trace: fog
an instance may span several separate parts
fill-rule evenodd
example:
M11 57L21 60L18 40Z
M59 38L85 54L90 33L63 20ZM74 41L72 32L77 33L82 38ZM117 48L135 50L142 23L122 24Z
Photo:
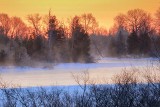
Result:
M148 67L153 67L153 64L157 66L157 60L153 58L142 58L138 59L130 58L120 58L122 59L116 58L101 58L103 59L97 61L97 63L86 64L82 63L70 63L52 64L48 65L51 67L47 67L43 64L38 67L22 66L24 67L12 66L1 66L0 69L1 79L6 83L11 84L17 86L27 87L36 86L60 86L64 85L66 86L73 85L77 85L73 77L73 74L79 75L80 74L84 72L82 71L86 71L89 73L90 79L97 82L97 84L102 84L107 81L108 83L112 83L111 81L113 76L121 72L125 69L131 70L136 68L140 70L139 71L137 70L140 74L143 73L144 69Z

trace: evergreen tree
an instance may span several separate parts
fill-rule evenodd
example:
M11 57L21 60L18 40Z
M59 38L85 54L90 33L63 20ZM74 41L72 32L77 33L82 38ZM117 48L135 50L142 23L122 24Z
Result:
M34 40L34 45L33 43L34 50L35 52L42 53L43 49L43 37L40 35L39 35L35 37Z
M54 45L56 41L57 35L57 21L56 16L48 16L50 17L49 22L49 27L48 34L49 48L52 48Z
M116 40L117 44L117 53L118 55L122 55L126 52L125 41L123 36L122 31L119 31L118 35L117 36L117 42Z
M50 61L55 61L55 59L56 57L55 58L56 48L55 50L56 46L57 30L57 22L56 24L57 21L56 16L50 16L49 14L49 23L48 38L48 51L49 49L47 60Z
M88 33L86 33L86 32L83 28L79 23L79 17L75 16L73 19L72 26L72 53L73 61L76 62L80 61L88 63L93 61L92 60L89 52L90 50L90 41Z
M65 44L66 46L65 42L66 44L65 38L66 40L65 32L63 28L64 27L59 27L58 24L58 22L55 16L50 16L49 25L48 37L49 49L49 60L56 62L62 62L67 59L63 57L65 57Z
M57 52L57 57L60 59L57 59L61 62L67 62L71 59L70 58L68 50L69 52L69 48L66 35L65 29L61 26L57 29L57 32L56 43L57 50L56 54Z
M115 38L111 35L109 36L108 37L109 41L108 39L108 47L109 51L108 52L110 56L117 56L117 51L116 53L117 47L117 46Z
M149 50L150 52L151 44L151 40L147 32L143 33L142 33L139 38L140 40L140 44L139 49L140 47L140 52L143 54L148 54Z
M27 46L25 46L27 50L28 55L31 56L34 52L33 43L34 45L34 39L30 37L29 38L28 40L27 38L26 45Z
M139 50L139 39L135 31L133 31L129 36L127 40L128 48L128 53L131 54L138 54Z

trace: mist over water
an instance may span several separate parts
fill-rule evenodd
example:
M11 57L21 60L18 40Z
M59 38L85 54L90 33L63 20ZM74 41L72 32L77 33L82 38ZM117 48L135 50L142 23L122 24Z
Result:
M66 85L75 85L77 84L73 78L72 74L76 74L78 75L82 73L84 71L88 71L90 76L90 79L93 80L98 81L97 85L98 83L103 83L103 80L108 80L106 81L110 82L112 77L117 74L123 71L124 68L130 70L134 68L137 68L141 70L138 72L142 73L143 69L147 67L151 67L156 64L158 64L157 60L153 58L142 58L138 59L130 58L120 58L122 59L116 58L103 58L96 63L87 64L81 63L61 63L54 65L56 64L50 63L49 66L43 65L43 63L38 66L30 67L32 66L1 66L0 69L1 76L2 80L8 83L10 83L22 86L22 87L33 86L39 86Z

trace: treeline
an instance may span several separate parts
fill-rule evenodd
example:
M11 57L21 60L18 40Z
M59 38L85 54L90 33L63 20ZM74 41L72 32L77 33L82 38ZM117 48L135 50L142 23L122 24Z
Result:
M148 13L143 10L139 9L132 9L134 10L129 10L126 14L122 14L122 13L118 15L114 18L114 25L109 31L107 35L102 35L100 38L99 35L93 35L92 40L93 38L96 45L97 43L97 46L104 56L120 56L118 57L125 56L141 56L146 57L150 56L155 57L159 57L160 47L159 42L160 44L160 32L159 28L160 20L159 22L160 16L160 9L158 9L154 17L152 16Z
M18 107L16 106L33 107L31 106L37 107L41 106L42 107L159 107L160 105L160 93L159 95L160 90L159 77L151 73L145 73L144 77L145 77L144 81L141 83L138 79L138 75L134 71L125 72L127 71L115 76L112 80L117 84L111 85L98 85L94 84L88 85L89 81L88 75L83 75L83 80L81 76L78 80L75 81L79 84L79 88L74 90L69 90L69 91L60 88L54 88L56 87L50 88L17 88L8 88L6 84L2 82L1 85L2 89L1 87L0 94L1 94L0 101L0 105L4 107ZM145 82L147 83L142 83Z
M94 61L90 55L90 42L89 35L85 30L80 22L80 17L78 16L73 17L70 23L70 32L68 32L64 25L58 23L60 22L56 19L56 16L52 15L49 12L49 16L44 16L46 25L43 30L40 25L41 17L39 14L32 15L28 15L27 18L30 23L32 26L32 28L27 27L22 21L21 19L16 17L10 18L9 18L7 14L0 14L0 26L1 24L0 31L0 60L2 63L6 62L6 63L10 62L16 64L26 64L31 62L32 61L36 61L57 62L55 63L64 62L81 62L90 63ZM45 25L44 23L41 25ZM47 17L47 22L46 20Z
M48 15L44 16L37 14L28 15L27 18L29 25L25 24L20 18L16 17L10 17L6 14L2 13L0 15L0 61L4 63L5 62L11 62L23 64L30 61L31 59L36 61L59 62L86 62L84 63L94 62L93 57L102 56L102 57L109 56L123 57L128 56L159 56L160 44L160 32L159 28L160 20L160 9L158 9L154 17L149 14L143 10L139 9L134 9L129 11L125 14L120 14L115 17L114 21L114 26L107 31L106 29L100 28L96 19L92 14L85 14L68 19L68 23L60 22L56 17L56 16L51 14L50 11Z

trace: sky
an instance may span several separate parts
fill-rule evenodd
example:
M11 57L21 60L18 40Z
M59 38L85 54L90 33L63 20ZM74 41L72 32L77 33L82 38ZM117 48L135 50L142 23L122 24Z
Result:
M109 28L113 25L113 21L114 17L120 13L126 13L128 10L138 8L142 9L151 13L153 15L160 6L160 0L0 0L0 13L6 13L10 15L11 16L18 16L22 18L24 20L26 20L26 16L29 14L39 13L40 14L48 14L49 9L53 10L52 11L52 14L55 14L59 20L61 20L65 21L67 18L72 17L75 15L80 15L84 13L91 13L95 16L99 23L99 25L103 27L108 29Z

